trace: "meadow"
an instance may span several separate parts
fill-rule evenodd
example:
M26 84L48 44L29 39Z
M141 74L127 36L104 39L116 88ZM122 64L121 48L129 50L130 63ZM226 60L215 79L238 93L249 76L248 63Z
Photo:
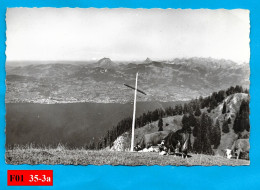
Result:
M78 149L72 150L68 149L63 146L59 146L56 148L34 148L29 146L25 147L18 146L6 151L6 163L15 165L26 164L34 165L41 164L54 165L58 164L67 165L132 165L130 166L147 165L149 166L154 165L160 165L164 166L167 165L182 166L180 165L190 166L199 165L208 166L219 165L217 166L226 165L232 166L245 165L249 165L251 161L245 160L228 159L221 156L217 156L198 154L188 154L192 157L187 158L183 158L178 156L170 155L159 155L158 153L152 152L144 153L146 152L119 152L104 150L92 150Z

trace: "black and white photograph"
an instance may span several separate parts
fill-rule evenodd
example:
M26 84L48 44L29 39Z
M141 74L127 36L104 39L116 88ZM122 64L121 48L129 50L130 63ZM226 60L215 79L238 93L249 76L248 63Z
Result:
M204 166L226 165L233 166L250 165L249 153L250 147L249 96L250 78L250 23L249 10L241 9L228 10L224 9L155 9L101 8L8 8L6 15L6 94L5 98L6 116L6 147L5 160L7 164L17 165L24 164L36 165L40 164L53 165L114 165L137 166L141 165Z

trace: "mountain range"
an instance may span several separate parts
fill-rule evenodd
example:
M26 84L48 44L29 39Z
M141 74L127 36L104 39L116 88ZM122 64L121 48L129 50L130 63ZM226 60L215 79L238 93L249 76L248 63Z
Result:
M250 73L249 64L244 64L240 65L228 60L220 60L208 58L200 58L178 59L167 61L153 61L148 58L144 61L122 62L115 62L108 58L104 58L96 62L81 62L77 64L68 62L64 63L51 63L47 64L39 63L21 66L9 66L8 61L6 64L6 72L7 70L6 83L7 88L6 95L6 103L28 102L49 104L56 103L86 102L107 103L124 103L133 101L133 97L134 91L123 85L126 84L134 86L136 73L139 72L138 84L138 88L144 91L147 95L138 94L137 101L159 101L163 102L176 101L186 101L201 96L205 96L209 95L213 92L228 88L229 86L241 85L245 88L249 88L249 77Z

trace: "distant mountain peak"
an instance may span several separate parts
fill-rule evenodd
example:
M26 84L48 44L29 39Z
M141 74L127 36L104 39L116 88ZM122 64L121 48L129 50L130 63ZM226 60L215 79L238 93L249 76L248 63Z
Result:
M110 58L107 58L105 57L101 59L97 62L105 61L109 61L112 62Z
M101 59L96 63L95 64L96 67L109 68L114 66L116 64L109 58L104 57L104 58Z
M147 63L151 63L153 61L151 59L147 57L145 61L143 62Z

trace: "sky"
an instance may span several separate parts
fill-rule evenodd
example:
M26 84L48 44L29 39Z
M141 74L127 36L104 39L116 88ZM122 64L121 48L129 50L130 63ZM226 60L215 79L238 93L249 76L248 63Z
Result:
M6 16L7 32L6 51L7 61L89 61L98 60L104 57L108 57L114 61L123 61L144 60L148 57L153 60L171 60L175 58L204 57L209 57L217 59L226 59L234 61L238 63L249 63L250 52L249 41L250 26L249 15L249 11L240 9L232 10L217 9L219 10L199 9L196 10L188 9L98 9L92 8L88 9L70 8L8 8Z

